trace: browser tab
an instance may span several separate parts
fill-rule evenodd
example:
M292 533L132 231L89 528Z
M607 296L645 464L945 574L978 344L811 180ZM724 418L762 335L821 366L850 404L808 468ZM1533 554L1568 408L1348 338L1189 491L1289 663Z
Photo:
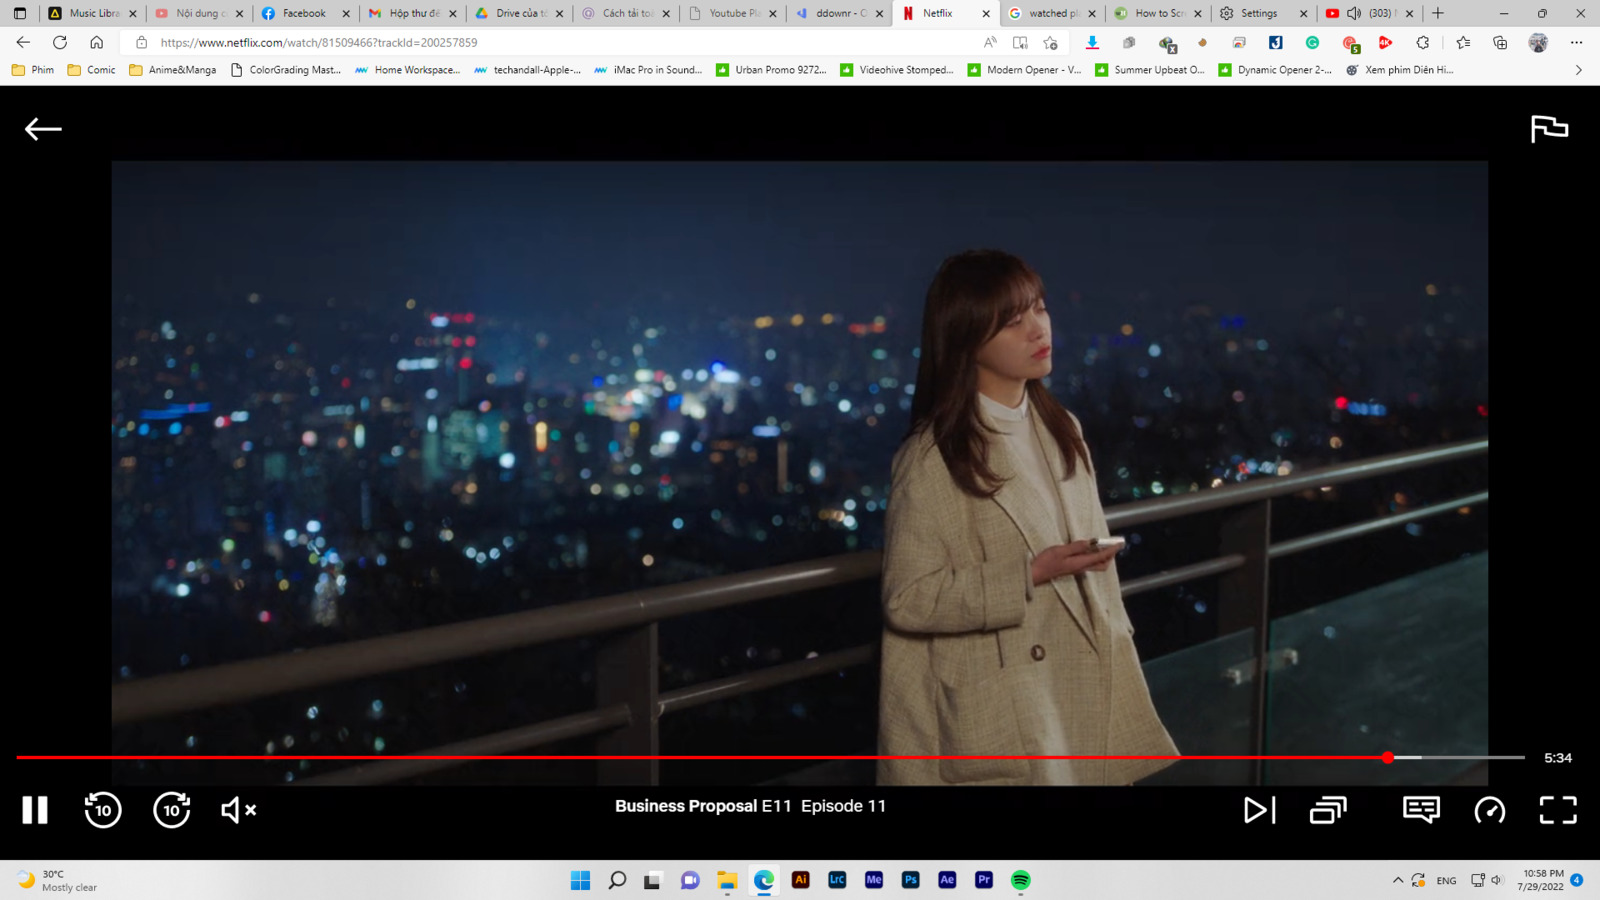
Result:
M470 10L474 22L504 26L522 26L541 27L570 25L574 20L574 13L570 8L544 4L529 3L521 6L475 7ZM443 24L454 24L463 21L457 9L449 8L442 10ZM409 24L430 25L441 25L441 20L434 17L410 20ZM481 11L482 18L477 17Z
M889 13L895 8L883 6L857 6L847 2L841 3L818 5L804 9L805 17L796 20L802 24L813 27L861 26L872 27L889 27L894 24L894 20ZM899 13L904 14L903 8Z
M1002 7L1001 19L1005 25L1012 26L1043 27L1060 27L1064 24L1086 18L1087 14L1084 8L1072 5L1056 5L1036 0L1021 0L1021 3L1011 3Z
M957 3L933 6L915 5L906 5L902 3L899 14L893 18L894 27L972 27L994 22L993 8Z

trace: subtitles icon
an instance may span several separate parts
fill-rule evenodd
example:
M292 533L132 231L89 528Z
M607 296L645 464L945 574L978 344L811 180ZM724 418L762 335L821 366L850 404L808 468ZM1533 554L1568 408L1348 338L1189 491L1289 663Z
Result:
M1431 824L1440 817L1441 798L1437 796L1404 796L1403 801L1403 818L1411 818L1420 819Z

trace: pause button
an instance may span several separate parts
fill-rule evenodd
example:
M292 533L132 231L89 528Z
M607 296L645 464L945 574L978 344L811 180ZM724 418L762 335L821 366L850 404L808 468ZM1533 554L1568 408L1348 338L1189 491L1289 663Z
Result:
M25 795L22 799L22 825L48 824L48 797L44 796L33 797Z

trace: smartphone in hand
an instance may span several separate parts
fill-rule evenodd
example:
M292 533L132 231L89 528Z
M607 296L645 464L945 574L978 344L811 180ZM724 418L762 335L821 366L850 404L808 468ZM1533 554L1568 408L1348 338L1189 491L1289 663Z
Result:
M1099 552L1111 549L1122 549L1126 543L1125 539L1121 537L1093 538L1090 543L1092 552Z

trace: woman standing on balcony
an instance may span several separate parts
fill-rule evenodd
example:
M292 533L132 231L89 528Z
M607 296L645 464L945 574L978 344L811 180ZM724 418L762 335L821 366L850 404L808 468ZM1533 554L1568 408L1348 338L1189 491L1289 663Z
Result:
M972 251L946 259L927 292L910 432L893 460L882 586L886 626L882 647L879 754L889 756L1177 755L1177 751L1154 709L1138 658L1113 561L1117 549L1092 551L1088 539L1109 536L1080 422L1040 382L1051 373L1051 325L1041 280L1021 259L999 251ZM1162 760L901 759L878 761L879 784L1129 784L1172 764Z

